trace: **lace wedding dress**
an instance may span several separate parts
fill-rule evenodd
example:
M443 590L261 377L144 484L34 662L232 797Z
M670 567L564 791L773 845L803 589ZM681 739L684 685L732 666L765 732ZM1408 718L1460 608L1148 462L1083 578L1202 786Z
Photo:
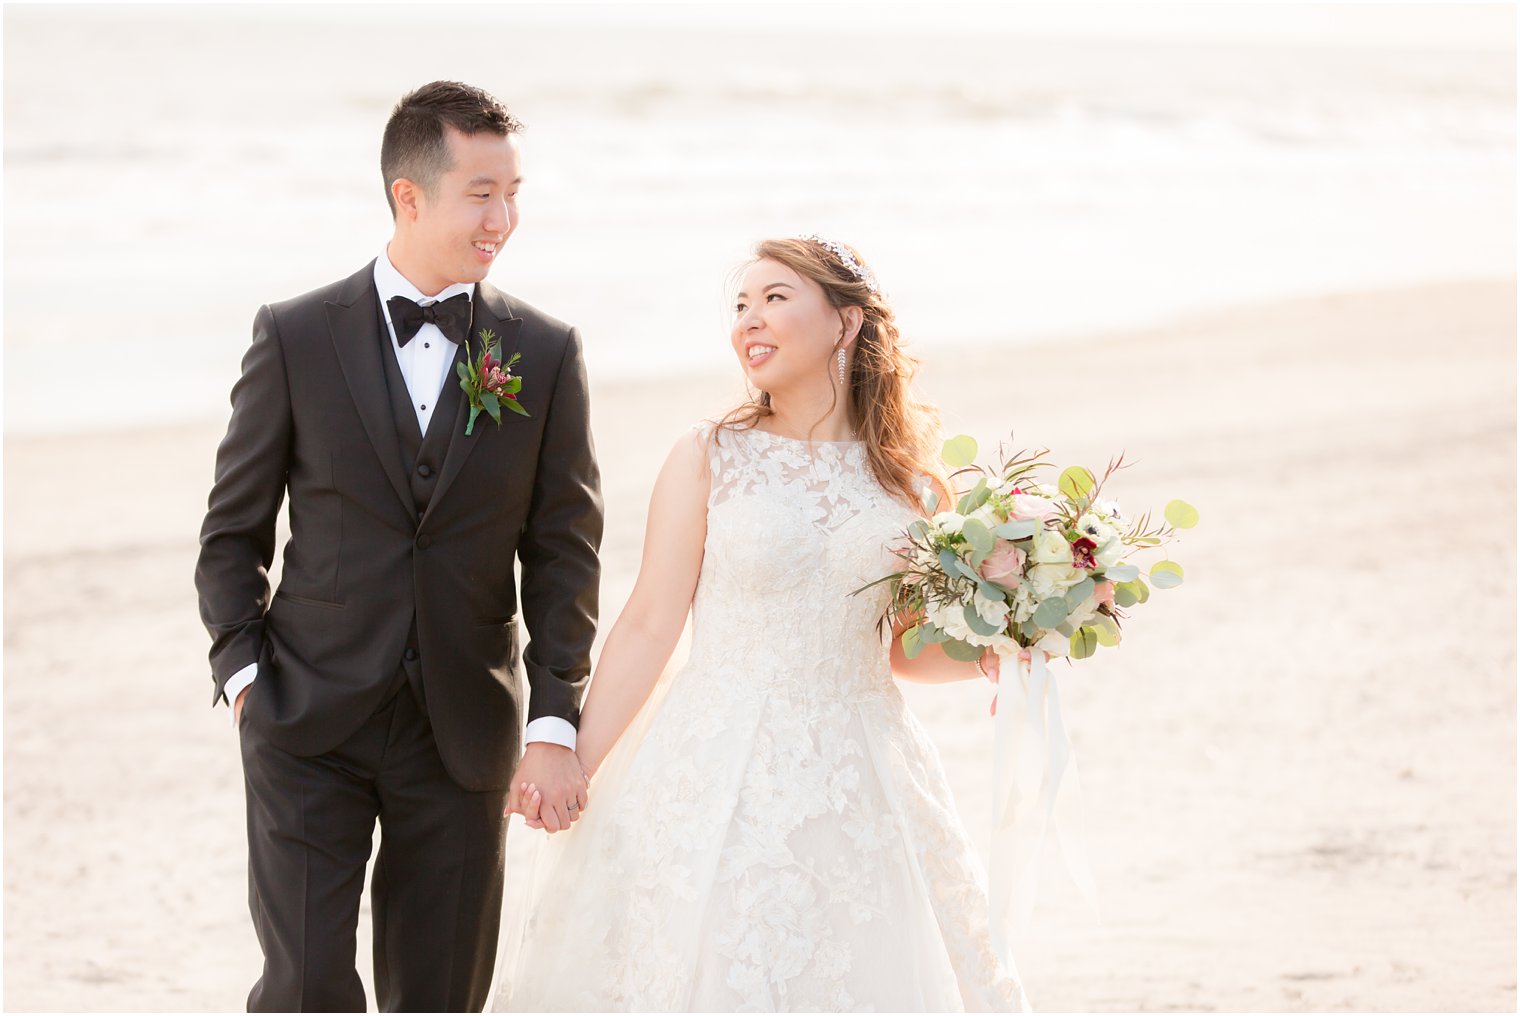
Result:
M875 481L860 442L812 444L751 430L723 432L710 457L711 483L704 557L693 606L693 636L688 663L661 684L592 781L588 811L570 830L552 836L518 831L509 854L503 936L493 1008L500 1010L1027 1010L1017 971L1002 968L994 954L979 863L959 821L935 748L907 709L890 673L886 635L878 626L888 595L885 585L850 593L894 568L887 546L914 516Z

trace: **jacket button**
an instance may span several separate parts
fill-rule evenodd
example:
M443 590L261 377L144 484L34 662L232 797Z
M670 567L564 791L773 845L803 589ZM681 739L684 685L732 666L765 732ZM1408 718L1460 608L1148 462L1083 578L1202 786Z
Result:
M421 549L427 549L431 544L431 537L427 534L422 534L417 537L417 546Z
M425 479L431 476L433 472L432 467L427 463L421 463L416 468L417 474Z
M418 657L418 653L416 649L409 646L405 651L404 656L405 660L410 661L415 661Z

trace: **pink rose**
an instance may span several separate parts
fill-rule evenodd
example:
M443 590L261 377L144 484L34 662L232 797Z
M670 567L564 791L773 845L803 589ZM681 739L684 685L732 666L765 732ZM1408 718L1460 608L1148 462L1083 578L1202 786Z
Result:
M1114 584L1110 581L1105 581L1095 584L1094 594L1099 605L1106 604L1112 607L1114 602Z
M1049 499L1035 495L1020 493L1015 493L1010 500L1010 518L1018 520L1027 520L1036 519L1042 521L1052 514L1055 506Z
M1026 557L1025 552L1016 546L1012 541L998 539L993 550L983 561L980 571L982 577L1007 589L1017 588L1021 580Z

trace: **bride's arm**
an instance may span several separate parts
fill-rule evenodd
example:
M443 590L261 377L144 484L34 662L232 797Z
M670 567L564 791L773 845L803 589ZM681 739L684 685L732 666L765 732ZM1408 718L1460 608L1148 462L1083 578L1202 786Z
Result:
M706 504L710 485L704 435L694 431L677 442L661 470L652 493L648 514L642 560L635 587L605 643L596 666L577 733L577 754L587 773L594 773L650 694L680 636L693 599L702 560L706 526Z
M891 668L896 678L920 683L944 683L984 677L994 681L998 673L998 657L989 650L984 653L980 664L986 671L979 670L976 663L956 661L947 656L939 644L926 644L915 659L909 660L903 651L900 640L901 633L909 626L906 622L894 622L891 650Z

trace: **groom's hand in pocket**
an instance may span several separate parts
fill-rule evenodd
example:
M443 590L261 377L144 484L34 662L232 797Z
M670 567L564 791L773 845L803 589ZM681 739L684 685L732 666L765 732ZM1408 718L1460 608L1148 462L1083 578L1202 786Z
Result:
M571 749L549 742L532 742L527 746L522 760L513 776L509 795L508 810L521 813L533 824L533 811L537 810L537 818L550 833L568 829L587 807L587 780L578 758Z
M251 688L251 684L246 686L238 692L234 703L233 716L235 726L239 723L244 702Z

